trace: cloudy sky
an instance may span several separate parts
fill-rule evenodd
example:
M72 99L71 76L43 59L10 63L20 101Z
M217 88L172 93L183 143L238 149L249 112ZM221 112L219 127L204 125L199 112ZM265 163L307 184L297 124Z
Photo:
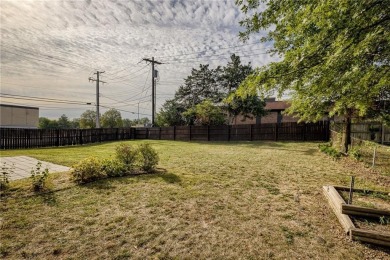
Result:
M1 103L8 104L36 106L40 107L40 115L54 119L64 114L71 118L79 117L81 113L87 109L93 109L96 101L96 84L87 80L98 70L106 72L100 78L107 83L100 85L100 93L101 113L112 107L120 110L124 118L137 118L139 109L140 117L151 116L151 66L141 59L153 57L164 64L155 67L159 72L157 87L157 112L166 99L172 98L174 93L193 68L203 64L208 64L212 67L226 64L232 52L238 54L245 63L251 62L255 66L261 66L275 59L265 52L271 47L259 42L259 36L250 39L244 43L238 38L239 22L243 16L232 0L74 0L0 0L1 30Z

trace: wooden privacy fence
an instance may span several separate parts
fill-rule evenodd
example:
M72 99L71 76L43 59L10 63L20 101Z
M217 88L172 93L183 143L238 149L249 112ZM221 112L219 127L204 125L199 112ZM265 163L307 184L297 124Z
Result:
M329 141L329 123L325 121L311 124L284 123L278 124L244 125L238 125L232 126L228 125L210 126L184 126L162 127L140 128L111 128L89 129L16 129L0 128L1 139L0 142L1 149L9 149L28 148L58 146L77 145L107 141L138 139L171 140L194 141L245 141L262 140L285 141Z
M362 122L360 123L352 123L351 128L351 137L363 140L373 141L379 143L390 144L390 126L386 126L379 122ZM331 126L331 130L338 132L344 132L345 125L342 123L336 123Z
M132 139L133 137L134 129L130 128L111 128L89 129L22 129L0 128L0 145L1 149L35 148L38 147L64 146L73 145L79 145L100 142L106 141L125 140Z
M329 141L329 123L326 121L312 124L284 123L278 124L241 125L195 126L177 126L169 127L137 128L136 127L134 135L135 139L173 140L194 141L245 141L262 140L285 141Z

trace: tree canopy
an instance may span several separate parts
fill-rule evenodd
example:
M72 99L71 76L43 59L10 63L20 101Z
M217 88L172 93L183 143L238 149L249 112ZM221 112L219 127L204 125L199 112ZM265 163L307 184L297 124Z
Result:
M202 102L184 112L183 115L185 117L189 117L193 120L195 125L220 125L225 123L226 121L226 115L221 107L216 105L210 100L207 99Z
M68 129L72 127L72 123L71 122L65 114L62 114L60 118L57 120L58 126L59 128L64 129Z
M96 111L91 110L87 110L81 114L80 119L80 128L95 128L96 124Z
M197 120L201 118L194 113L203 107L202 106L207 106L211 109L203 109L202 112L216 112L210 107L212 106L217 110L225 110L225 117L227 117L229 111L234 114L241 113L263 111L263 102L254 102L255 98L249 101L245 100L237 101L231 105L226 98L237 89L240 84L252 71L250 63L246 65L242 64L239 56L233 54L230 61L223 67L219 66L213 69L206 65L200 64L198 69L192 69L191 73L185 80L184 84L179 87L175 94L174 98L165 102L157 116L157 124L161 126L195 124L205 120ZM227 120L217 120L216 122L224 122ZM216 116L209 114L210 118ZM199 104L203 105L197 108Z
M260 68L245 80L237 92L242 96L259 91L264 95L275 90L279 95L290 94L292 103L289 112L298 115L303 121L318 121L326 114L344 116L347 121L356 116L365 116L379 100L382 94L389 91L390 85L389 69L390 55L390 5L388 1L372 0L361 1L349 0L302 1L266 0L240 0L235 1L247 17L239 23L246 29L239 35L245 40L251 35L264 31L268 31L267 35L261 38L261 41L274 43L270 53L280 56L281 60Z
M122 127L123 125L121 114L117 109L111 108L104 113L101 118L102 123L102 127L107 128L115 128Z

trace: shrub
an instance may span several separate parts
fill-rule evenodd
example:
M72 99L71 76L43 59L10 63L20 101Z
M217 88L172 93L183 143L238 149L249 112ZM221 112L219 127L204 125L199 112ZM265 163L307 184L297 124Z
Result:
M31 173L32 187L34 191L40 191L44 189L46 185L46 181L49 173L48 168L46 168L43 170L41 170L42 166L42 162L38 162L35 168L31 170Z
M121 162L129 166L133 166L137 159L137 150L135 149L130 145L123 143L116 146L116 158Z
M138 149L138 150L140 154L140 165L143 170L147 172L152 172L155 168L158 163L159 159L157 152L148 144L141 144Z
M325 153L332 157L334 159L339 159L341 157L341 153L334 148L332 146L330 143L325 143L327 144L320 144L319 147L320 150Z
M349 155L356 160L359 161L361 160L362 154L360 148L352 148L348 151L348 155Z
M8 165L4 162L1 167L0 185L0 191L4 191L8 189L9 187L9 175L13 173L14 171L14 165L10 166L6 166Z
M73 166L73 169L72 174L75 181L81 183L86 183L94 181L106 177L105 173L102 169L102 163L97 158L93 157L89 157L81 161L77 164Z
M102 161L101 166L102 171L109 177L118 177L123 176L130 172L130 167L117 159L106 159Z

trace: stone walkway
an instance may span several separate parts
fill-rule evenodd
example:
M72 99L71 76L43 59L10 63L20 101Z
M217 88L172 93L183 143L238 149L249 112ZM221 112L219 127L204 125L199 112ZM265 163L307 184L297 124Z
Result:
M0 157L0 165L2 168L5 162L7 167L13 167L14 172L9 175L9 180L16 180L31 177L31 170L36 168L36 166L39 160L31 157L25 156L18 156L14 157ZM42 163L41 170L48 168L49 173L62 172L69 171L71 168L64 166L51 163L50 162L40 161Z

